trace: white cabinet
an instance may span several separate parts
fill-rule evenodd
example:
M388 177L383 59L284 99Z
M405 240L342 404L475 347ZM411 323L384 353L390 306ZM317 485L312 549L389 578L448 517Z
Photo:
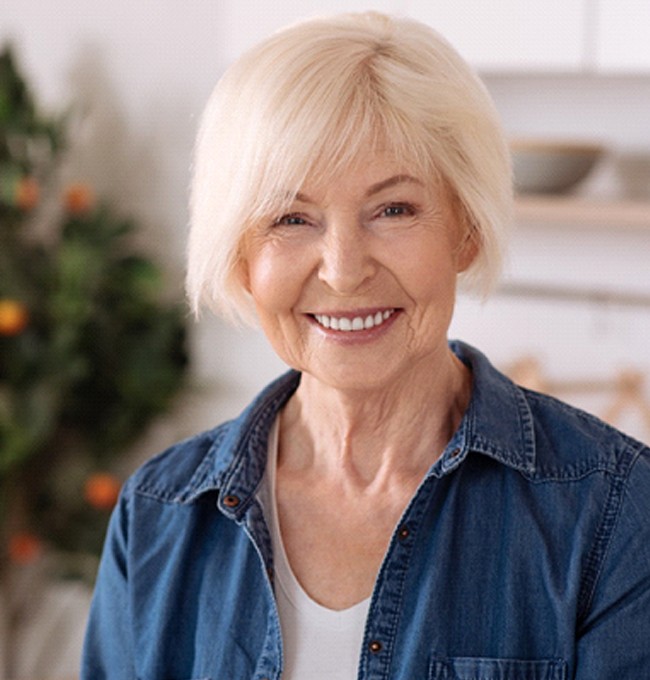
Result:
M220 0L216 4L218 14L220 33L218 37L220 50L225 56L226 63L234 60L245 50L266 37L272 32L301 19L313 16L347 12L365 11L370 9L390 13L399 13L402 9L403 0L241 0Z
M588 71L598 73L650 73L650 0L495 0L488 2L473 0L401 0L402 11L429 24L446 36L468 61L481 70L508 72L575 72Z
M444 35L468 61L481 71L513 73L650 72L650 0L451 0L243 0L219 0L217 7L219 35L215 37L227 63L235 58L245 49L280 27L307 16L369 9L407 15L425 22Z
M470 63L481 70L496 71L555 71L568 72L581 70L585 66L586 23L585 19L588 0L494 0L490 2L480 2L476 0L403 0L404 11L409 15L430 25L444 35Z
M599 0L595 31L595 66L597 71L610 73L623 72L650 72L650 0Z

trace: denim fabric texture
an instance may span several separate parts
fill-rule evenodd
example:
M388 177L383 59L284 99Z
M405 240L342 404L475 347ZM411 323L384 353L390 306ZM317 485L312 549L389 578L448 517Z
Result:
M359 658L358 680L637 680L650 678L650 449L601 422L552 398L517 387L475 349L455 341L450 347L473 371L473 392L467 411L445 451L426 475L396 528L376 581ZM269 532L256 496L265 468L268 432L280 409L297 387L301 375L291 371L266 388L239 418L178 444L144 465L126 484L110 523L87 631L81 678L87 680L275 680L282 675L282 641L273 593L273 559Z

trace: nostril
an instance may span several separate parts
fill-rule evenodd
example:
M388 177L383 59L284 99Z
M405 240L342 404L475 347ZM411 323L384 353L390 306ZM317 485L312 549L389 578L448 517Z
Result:
M319 279L325 283L333 290L340 293L348 293L356 291L361 285L375 274L377 269L376 264L365 248L356 244L344 249L340 248L333 252L328 252L323 255L319 272Z

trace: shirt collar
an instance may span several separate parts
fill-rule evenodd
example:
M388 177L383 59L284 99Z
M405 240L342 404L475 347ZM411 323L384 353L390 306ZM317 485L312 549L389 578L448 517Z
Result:
M298 387L301 374L291 369L266 387L242 413L239 417L214 429L214 439L204 462L196 471L181 500L188 502L209 491L219 491L218 506L226 514L240 521L253 501L263 477L266 465L269 432L279 412Z
M432 468L433 473L447 472L458 466L470 451L484 454L512 468L531 473L535 467L535 439L532 415L524 391L496 369L482 353L464 342L452 341L450 347L457 357L471 369L473 381L470 402L458 428L438 462Z
M535 464L535 443L532 416L523 391L496 369L482 353L469 345L459 341L451 341L450 348L472 371L473 382L470 402L458 428L442 455L428 473L439 477L457 468L471 451L486 455L512 468L526 472L533 472ZM300 373L291 370L269 385L237 419L216 430L215 441L208 454L210 465L201 465L184 498L189 500L206 491L218 489L220 493L219 505L224 513L241 519L253 500L263 476L266 462L268 434L278 413L300 384Z

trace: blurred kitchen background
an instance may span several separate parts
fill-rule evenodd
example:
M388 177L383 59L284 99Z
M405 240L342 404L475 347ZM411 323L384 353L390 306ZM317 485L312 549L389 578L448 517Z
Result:
M639 438L650 441L650 44L650 3L645 0L501 0L489 3L463 0L89 0L2 0L0 7L0 45L11 42L22 69L43 105L57 111L71 107L74 123L72 145L66 167L67 178L87 182L144 226L140 242L165 267L169 289L181 300L187 215L187 194L193 141L202 108L222 71L240 52L278 27L305 16L339 11L372 9L406 14L427 22L444 34L479 71L493 96L509 136L525 151L537 150L533 160L524 154L525 171L543 172L551 143L561 160L551 171L551 180L563 172L577 150L599 150L587 174L570 186L548 190L543 173L531 180L547 190L541 194L528 185L518 198L516 224L502 288L485 303L461 295L451 334L478 346L499 366L527 384L547 390L599 414ZM233 328L206 315L198 324L189 323L192 382L172 414L156 423L132 451L132 465L176 440L235 414L260 388L285 368L255 330ZM74 641L67 657L49 668L54 678L73 673ZM74 616L77 641L83 617L83 603Z

